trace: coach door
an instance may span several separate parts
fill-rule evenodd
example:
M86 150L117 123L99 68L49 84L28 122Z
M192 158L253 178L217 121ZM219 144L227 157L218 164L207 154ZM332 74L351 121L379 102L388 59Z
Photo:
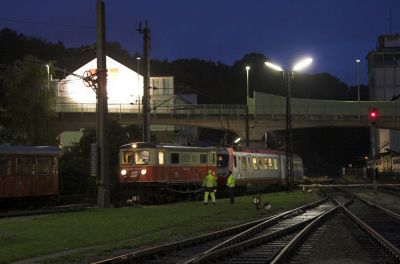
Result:
M37 183L35 180L34 167L33 163L34 159L30 158L17 158L16 161L16 171L17 191L17 195L20 196L31 196L34 191L34 189Z
M12 173L12 165L11 158L0 158L0 198L10 197L10 192L13 185L12 182L15 181L14 176Z

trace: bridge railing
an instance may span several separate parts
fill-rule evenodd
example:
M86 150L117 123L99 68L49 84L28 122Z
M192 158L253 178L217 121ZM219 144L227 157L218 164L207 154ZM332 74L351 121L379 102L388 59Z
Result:
M373 108L377 108L379 113L379 119L384 120L400 120L400 101L346 101L322 100L295 98L291 98L291 114L294 119L317 120L366 120L368 117L369 109ZM255 107L249 109L255 109L251 114L256 116L261 115L265 118L276 119L280 119L285 118L286 108L286 98L281 96L259 93L256 92L254 101Z
M166 115L164 114L174 115L178 114L183 115L235 115L237 116L244 115L246 107L245 105L230 105L214 104L182 105L176 104L173 106L159 106L154 108L150 107L152 114L159 114ZM92 113L96 112L96 103L57 103L54 110L58 113ZM142 109L139 105L121 104L108 104L108 113L125 114L141 114Z
M400 121L400 101L359 101L346 101L320 100L292 98L291 103L291 112L293 120L367 120L368 116L368 112L370 108L378 108L380 120L396 121ZM151 109L151 114L169 118L174 116L190 118L192 117L223 116L223 115L240 118L243 118L246 112L246 105L199 104L193 105L182 104L180 105L162 105ZM258 118L273 120L281 120L286 118L286 102L285 97L263 94L263 96L255 99L249 107L251 117ZM83 114L96 112L96 103L58 103L55 107L56 113L79 113ZM136 104L132 105L128 104L108 104L108 112L112 114L136 114L141 115L141 106Z

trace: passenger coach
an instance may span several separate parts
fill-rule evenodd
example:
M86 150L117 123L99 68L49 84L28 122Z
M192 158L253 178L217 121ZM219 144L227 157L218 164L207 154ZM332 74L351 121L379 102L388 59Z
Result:
M217 155L218 166L217 173L220 186L224 186L226 181L226 176L230 170L231 171L236 180L236 186L239 191L243 192L251 190L263 190L268 186L273 184L280 185L284 185L286 180L286 156L283 152L274 150L262 149L236 150L232 148L222 148L218 150ZM294 154L293 157L293 174L296 181L301 181L303 176L303 167L302 160L298 155Z
M0 145L0 201L2 205L11 201L21 201L28 205L55 196L59 195L59 185L58 162L59 158L63 151L57 147L45 146L8 146Z

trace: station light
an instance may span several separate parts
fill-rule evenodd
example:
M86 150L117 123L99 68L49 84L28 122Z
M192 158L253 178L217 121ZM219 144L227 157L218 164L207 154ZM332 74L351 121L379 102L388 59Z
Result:
M369 109L369 115L368 113L369 119L369 120L371 123L375 123L377 121L378 115L378 109L376 108L373 108Z

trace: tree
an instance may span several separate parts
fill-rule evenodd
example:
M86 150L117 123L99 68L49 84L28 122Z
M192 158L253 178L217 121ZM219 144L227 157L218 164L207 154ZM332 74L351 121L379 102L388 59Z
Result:
M93 129L87 129L78 143L73 145L70 149L65 149L62 157L60 161L60 166L62 181L62 194L94 194L96 191L96 177L90 176L90 154L91 144L96 142L96 131ZM110 164L110 172L113 200L116 199L115 196L118 192L115 187L117 182L119 161L119 152L120 146L129 142L138 142L142 137L140 126L133 125L122 127L114 120L110 120L108 124L109 130L109 134L108 135Z
M0 142L5 142L14 144L35 145L51 145L55 144L55 137L52 133L50 124L55 115L52 107L54 100L54 93L49 85L47 68L45 64L37 63L37 58L33 56L26 56L21 60L16 60L13 64L8 66L1 72L0 81L2 89L5 110L2 121L4 126L0 140Z

